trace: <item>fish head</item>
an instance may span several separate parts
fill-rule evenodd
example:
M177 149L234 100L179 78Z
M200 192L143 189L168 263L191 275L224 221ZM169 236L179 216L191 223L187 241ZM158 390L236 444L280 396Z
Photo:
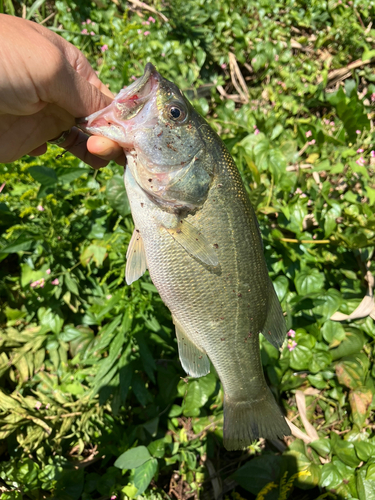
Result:
M99 135L112 139L122 146L127 158L127 165L138 184L161 205L167 205L178 210L183 207L191 209L201 205L205 199L212 176L204 162L198 163L205 149L205 144L199 129L204 122L177 86L160 75L152 64L148 63L142 76L120 92L109 106L80 121L79 126L85 131L93 135Z

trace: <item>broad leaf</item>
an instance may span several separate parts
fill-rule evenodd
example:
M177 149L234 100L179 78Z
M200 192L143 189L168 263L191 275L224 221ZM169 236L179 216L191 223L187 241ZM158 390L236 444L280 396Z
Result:
M114 465L121 469L134 469L141 466L146 462L152 459L152 458L148 450L145 446L138 446L128 450L118 457Z

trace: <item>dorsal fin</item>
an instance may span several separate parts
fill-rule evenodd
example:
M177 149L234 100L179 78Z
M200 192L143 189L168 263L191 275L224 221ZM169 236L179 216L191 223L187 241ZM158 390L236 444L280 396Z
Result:
M132 235L128 248L126 256L127 260L126 265L126 283L129 285L138 279L143 275L147 268L146 256L143 241L139 231L135 229Z

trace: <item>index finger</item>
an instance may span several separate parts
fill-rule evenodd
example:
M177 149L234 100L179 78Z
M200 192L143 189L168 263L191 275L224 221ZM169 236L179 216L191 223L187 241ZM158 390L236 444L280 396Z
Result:
M96 169L106 166L110 160L114 160L121 165L125 165L125 157L122 148L112 141L106 138L104 143L100 144L94 144L93 148L88 148L88 143L89 137L76 127L73 127L65 141L61 144L59 144L60 147L66 150L89 165ZM104 138L95 137L98 139L104 139Z

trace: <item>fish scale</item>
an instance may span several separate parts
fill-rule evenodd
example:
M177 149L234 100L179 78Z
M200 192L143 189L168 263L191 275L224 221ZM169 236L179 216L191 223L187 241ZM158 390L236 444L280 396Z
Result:
M280 306L268 274L257 220L234 161L219 137L195 111L175 86L160 76L153 67L147 66L142 80L152 83L146 111L141 110L137 129L137 116L123 122L128 164L125 175L125 184L137 233L136 240L145 246L130 254L132 259L140 258L143 251L151 277L164 302L170 310L175 324L181 362L186 371L192 376L201 376L209 372L208 357L215 368L224 388L224 445L229 449L239 449L247 446L258 437L277 438L289 433L289 429L265 381L261 364L258 335L262 333L278 348L285 337L285 324ZM168 133L160 134L171 98L186 112L189 119L183 126L173 128L173 122L167 122ZM108 125L97 127L98 113L86 129L110 137ZM112 111L104 110L101 115L109 123ZM155 163L155 144L158 158L165 158L164 164ZM142 81L135 84L138 96L142 94ZM131 133L133 138L132 148L128 146ZM175 167L181 159L180 173ZM122 97L122 106L126 105L126 98ZM162 173L155 182L155 175Z

